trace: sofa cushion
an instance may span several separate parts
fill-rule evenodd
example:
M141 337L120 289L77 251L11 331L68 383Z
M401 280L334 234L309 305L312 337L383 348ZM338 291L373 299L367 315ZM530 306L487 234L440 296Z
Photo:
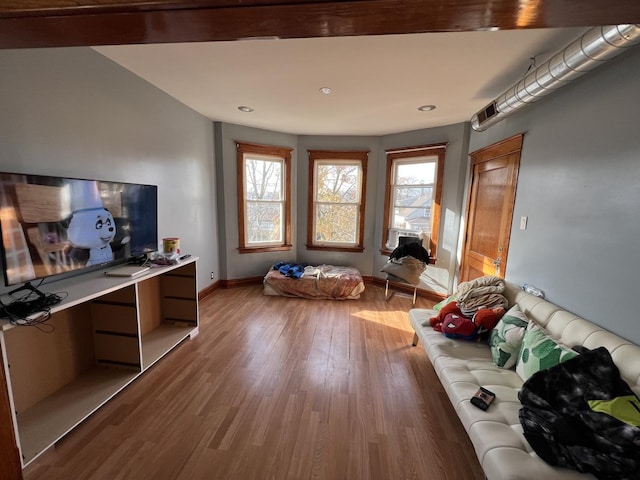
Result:
M491 332L490 339L491 352L494 364L499 367L509 369L516 365L516 363L528 321L524 314L517 305L508 310Z
M518 415L521 405L518 395L523 382L514 369L499 368L493 364L491 351L486 342L472 342L447 338L429 326L429 319L438 313L431 309L412 309L409 313L410 322L424 348L445 391L473 444L477 456L489 480L526 480L537 478L560 480L595 479L592 475L584 474L575 471L548 465L537 456L524 437ZM487 411L483 411L471 404L470 399L482 385L497 395ZM531 304L541 300L535 297ZM519 290L527 297L533 296ZM519 293L513 288L514 295Z
M518 356L516 366L516 371L521 378L525 381L535 373L541 370L552 367L562 362L578 355L575 351L557 342L545 333L543 329L534 322L530 322L526 330Z

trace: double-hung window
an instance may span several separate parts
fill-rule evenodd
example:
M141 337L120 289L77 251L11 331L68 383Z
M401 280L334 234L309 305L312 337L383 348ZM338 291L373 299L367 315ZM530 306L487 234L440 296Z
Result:
M333 151L309 150L309 178L308 235L307 248L343 251L363 251L364 213L364 201L366 189L366 178L368 151Z
M287 250L291 248L291 196L290 192L291 152L290 148L268 146L236 142L237 148L238 208L239 224L239 249L241 253Z
M436 258L440 218L440 211L446 144L411 147L386 151L387 157L386 182L383 241L382 253L387 254L397 246L400 237L413 237L427 239L428 244L422 246L429 251L431 256Z

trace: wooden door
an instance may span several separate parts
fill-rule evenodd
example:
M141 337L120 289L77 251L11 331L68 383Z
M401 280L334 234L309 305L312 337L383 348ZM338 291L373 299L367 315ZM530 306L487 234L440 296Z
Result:
M22 472L18 449L16 443L13 426L13 422L8 394L3 357L0 351L0 480L17 480L22 479Z
M495 275L503 278L506 270L507 258L515 198L523 134L519 134L502 141L471 153L470 177L462 261L460 281L468 281L486 275Z

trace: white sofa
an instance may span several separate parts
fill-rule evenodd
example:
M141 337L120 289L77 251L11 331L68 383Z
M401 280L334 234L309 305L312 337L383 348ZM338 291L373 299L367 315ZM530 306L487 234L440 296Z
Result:
M493 364L490 349L486 342L472 342L450 339L428 326L428 319L438 313L427 309L414 309L409 312L411 324L415 330L414 343L421 342L430 360L475 448L476 454L488 480L575 479L594 479L594 476L563 468L552 467L536 455L524 437L518 415L521 405L518 399L518 394L523 382L515 371L498 368ZM623 377L636 394L640 394L640 347L584 319L578 317L545 300L526 293L514 285L508 284L504 294L511 306L517 303L527 317L542 325L551 336L568 346L582 345L588 348L607 347ZM480 386L484 386L495 393L497 397L486 412L470 404L470 399Z

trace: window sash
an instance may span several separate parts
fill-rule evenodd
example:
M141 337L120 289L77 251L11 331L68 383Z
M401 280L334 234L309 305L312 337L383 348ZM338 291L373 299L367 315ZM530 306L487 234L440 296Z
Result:
M433 177L437 179L437 157L431 156L409 159L394 159L392 170L393 172L391 184L392 194L389 228L409 231L417 233L422 231L429 232L431 224L431 214L433 203L433 191L435 186L435 182L427 183L407 183L400 181L399 174L400 167L408 165L422 166L433 165L434 169ZM429 190L429 205L423 204L416 205L403 203L401 192L405 191L409 192L412 190L421 190L420 194L417 198L423 195L425 190ZM407 213L421 210L425 210L424 218L428 218L428 222L415 222L416 226L407 225L408 222L399 220L402 218L408 218L410 215L401 215L400 212ZM392 234L391 230L385 244L391 245L391 238ZM429 214L425 214L428 208ZM411 198L408 194L406 198Z
M313 223L312 236L314 245L346 246L356 246L360 244L359 232L362 189L363 166L361 161L345 160L315 160L314 165ZM353 193L354 201L324 201L318 200L320 192L320 170L324 167L356 167L356 180L350 185L355 189ZM332 206L345 207L351 207L352 213L350 217L343 218L339 225L345 226L348 230L335 231L335 224L330 217L328 222L318 226L318 220L325 217L319 215L322 210ZM325 237L327 230L333 232L329 239Z
M251 253L291 250L291 193L290 189L291 167L291 148L246 143L236 141L237 153L238 232L238 248L241 253Z
M285 196L284 188L285 180L285 163L284 159L275 157L245 153L243 161L244 169L244 197L245 246L263 246L282 245L284 241L284 226ZM275 182L270 182L271 178L259 178L263 181L270 183L270 187L261 186L260 190L265 194L271 193L277 200L267 200L263 198L250 198L249 192L250 182L259 180L257 176L253 179L249 171L249 162L258 162L273 163L279 166L278 171L270 174L278 177ZM269 236L269 232L262 229L254 223L257 219L250 216L250 206L265 205L279 205L278 214L278 218L273 222L277 229L272 232L277 237L268 240L260 239L255 239L255 234L259 234L259 236Z
M314 237L316 245L338 245L351 246L358 245L359 205L355 204L337 203L318 203L315 210L316 226L314 230ZM323 222L319 229L317 219L327 217L329 222ZM335 229L336 226L348 227L343 230ZM341 217L341 221L337 223L335 220L336 216ZM325 213L321 215L324 210Z
M244 157L244 174L245 181L244 183L245 193L244 198L247 200L258 201L263 199L260 195L267 195L270 193L279 200L284 200L284 195L283 188L285 179L284 176L284 159L279 158L267 157L245 154ZM273 173L263 168L261 172L257 167L253 173L249 167L250 163L272 164L277 167ZM257 183L261 180L267 183L262 185L259 192L254 189L249 188L252 181ZM275 181L270 181L273 176L277 177ZM267 179L262 177L267 175Z
M245 235L246 245L281 245L284 240L284 201L245 201L245 219L248 219L245 225ZM277 217L273 222L275 228L269 230L268 226L261 227L258 222L254 223L255 215L252 219L252 211L259 207L272 206L276 206L278 211ZM268 220L261 223L269 223Z
M423 231L429 236L429 245L424 245L430 252L432 257L436 258L440 225L440 215L446 143L440 143L395 149L386 151L387 159L384 212L381 253L387 255L395 248L398 237L402 235L402 231L416 235ZM418 171L412 172L413 166L417 167ZM399 178L401 174L405 178Z

